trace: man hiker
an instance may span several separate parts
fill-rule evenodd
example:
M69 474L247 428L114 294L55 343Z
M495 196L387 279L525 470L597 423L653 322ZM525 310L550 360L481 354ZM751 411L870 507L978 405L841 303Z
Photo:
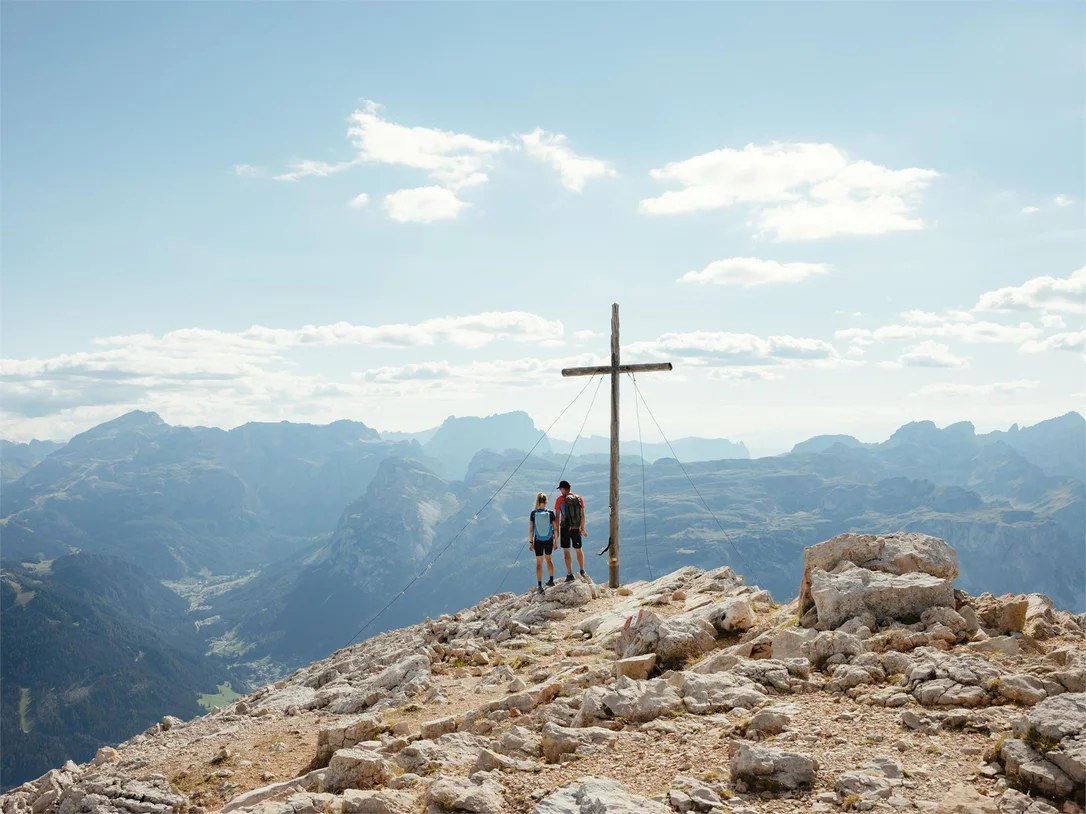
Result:
M563 551L567 573L566 582L574 581L570 552L571 546L576 553L580 575L586 577L582 549L582 538L586 536L584 503L583 498L573 493L569 482L563 479L558 485L560 494L555 503L555 511L560 523L560 545Z
M558 529L555 513L547 509L547 495L543 492L539 492L536 499L535 506L530 516L529 537L529 547L534 549L536 557L536 573L539 594L545 593L542 581L542 564L545 557L549 574L548 587L554 587L554 567L551 559L555 537Z

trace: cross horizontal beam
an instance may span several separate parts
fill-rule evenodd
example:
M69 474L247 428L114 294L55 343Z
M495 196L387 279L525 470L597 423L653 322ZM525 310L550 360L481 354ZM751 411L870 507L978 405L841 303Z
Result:
M612 365L562 369L561 376L568 377L609 374L616 372L620 374L625 373L653 372L662 371L671 371L674 367L669 363L655 363L620 365L613 370Z

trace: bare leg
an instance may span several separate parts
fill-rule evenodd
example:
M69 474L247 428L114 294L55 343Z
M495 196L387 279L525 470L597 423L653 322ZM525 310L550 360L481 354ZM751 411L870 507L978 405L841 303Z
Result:
M536 557L536 571L537 581L542 582L542 569L543 557L539 556L540 557Z
M567 574L572 574L572 569L570 552L570 548L564 548L563 552L565 564L567 570Z
M547 554L545 558L547 566L548 574L552 579L554 575L554 568L552 558L550 554ZM541 573L539 576L541 577Z
M584 562L583 553L582 549L576 549L576 553L579 569L580 571L584 571Z

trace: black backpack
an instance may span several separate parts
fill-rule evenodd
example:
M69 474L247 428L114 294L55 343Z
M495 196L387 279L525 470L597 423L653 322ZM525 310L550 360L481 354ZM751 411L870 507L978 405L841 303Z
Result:
M570 493L564 498L562 508L563 524L569 528L574 528L579 529L583 521L583 500L577 495Z

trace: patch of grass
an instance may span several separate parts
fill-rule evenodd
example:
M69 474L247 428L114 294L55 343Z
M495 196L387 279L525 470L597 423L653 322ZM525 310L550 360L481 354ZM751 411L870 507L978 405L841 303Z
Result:
M925 748L925 752L931 754L941 754L942 750L939 746L935 745L930 745Z
M1001 750L1006 741L1011 737L1010 733L1003 733L989 750L984 755L985 761L989 763L1001 760Z
M205 710L210 711L231 704L238 699L244 697L239 693L235 692L232 688L230 682L218 685L218 693L214 694L205 694L198 697L197 701Z
M1031 728L1024 739L1027 743L1042 755L1060 748L1059 742L1051 738L1039 734L1036 730Z
M26 735L32 731L34 724L30 717L29 712L31 700L31 694L29 688L20 688L19 714L20 718L20 729Z
M405 713L411 713L418 712L422 710L422 705L412 703L404 707L402 711Z
M847 811L853 810L862 798L860 794L850 794L843 799L841 804L842 810Z

